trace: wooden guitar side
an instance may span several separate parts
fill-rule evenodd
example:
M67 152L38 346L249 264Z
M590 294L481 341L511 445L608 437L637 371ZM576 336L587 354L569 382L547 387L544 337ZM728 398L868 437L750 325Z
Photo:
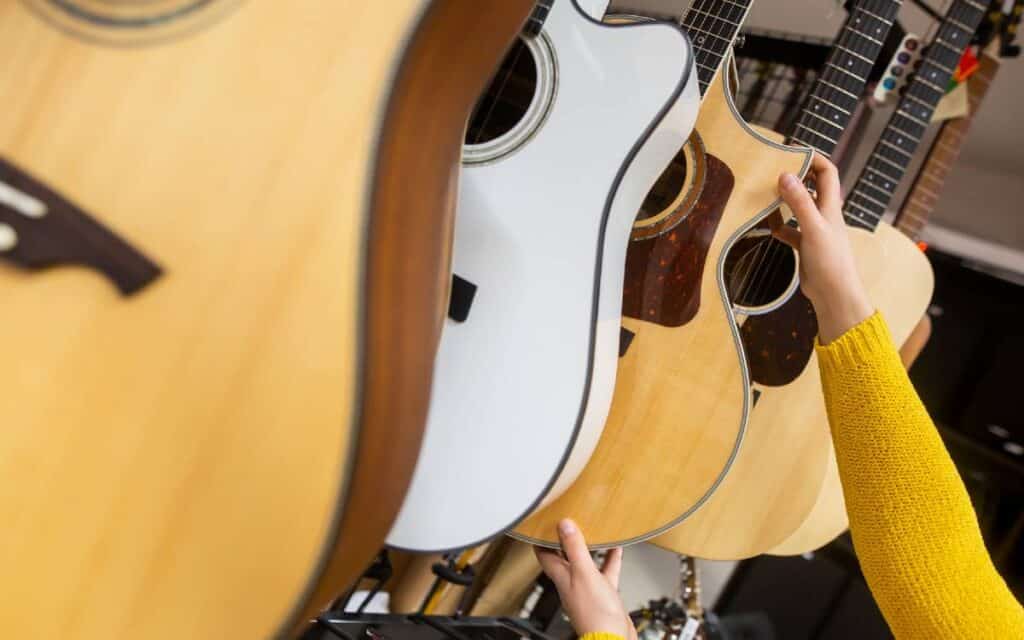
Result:
M782 540L802 523L818 495L825 473L831 442L827 427L824 404L820 396L820 383L813 353L810 363L794 381L783 387L753 386L759 398L752 408L744 441L727 475L714 493L701 508L679 525L651 541L657 545L687 555L709 559L742 559L762 553ZM783 137L777 133L754 126L761 135L781 142ZM722 423L709 423L708 429L724 427Z
M299 619L300 626L351 584L367 566L384 541L401 506L415 466L428 405L436 346L447 308L451 238L464 129L471 109L533 6L533 0L506 1L483 10L466 3L432 2L408 51L392 97L376 170L377 184L371 242L367 312L367 354L375 356L367 362L363 410L364 430L360 438L346 510L325 569Z
M868 295L876 307L884 316L896 345L904 344L919 325L930 301L934 286L934 277L930 264L922 251L907 237L886 223L881 223L873 234L860 228L848 228L853 249ZM775 555L795 555L815 550L826 544L846 530L848 523L834 450L828 446L829 456L824 479L812 508L798 528L767 552ZM819 428L827 431L829 425L825 421ZM817 397L823 396L818 382Z
M810 151L768 143L744 124L731 103L722 72L709 88L696 125L708 154L725 164L736 182L712 238L699 282L702 296L696 313L683 326L669 326L623 317L623 327L635 335L620 362L612 407L597 449L581 475L565 494L521 523L512 535L530 543L557 546L556 524L563 517L574 517L595 548L640 541L656 535L688 517L715 488L728 468L741 440L749 402L744 358L730 304L724 300L721 271L724 254L735 238L777 207L776 179L783 170L803 176L810 160Z
M394 515L415 456L446 288L446 244L464 119L487 76L528 11L528 2L507 3L491 17L463 3L298 1L242 2L213 22L161 42L112 47L55 27L18 1L0 4L0 38L6 61L0 84L6 115L0 121L0 156L90 213L163 268L161 279L125 299L99 273L80 267L23 272L0 260L0 292L4 301L0 407L5 419L0 435L0 559L7 579L0 581L0 631L4 637L123 638L265 638L289 632L289 620L308 599L338 590L367 563ZM469 33L441 28L460 14ZM436 82L425 77L430 59L439 70ZM413 132L411 114L423 118Z

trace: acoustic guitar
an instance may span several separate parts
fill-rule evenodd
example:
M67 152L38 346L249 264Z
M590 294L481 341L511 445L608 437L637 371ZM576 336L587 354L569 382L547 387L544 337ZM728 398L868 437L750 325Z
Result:
M843 211L860 276L874 305L884 314L896 345L904 342L925 313L935 284L930 265L915 243L881 220L924 134L936 106L943 95L962 54L986 12L974 0L960 0L952 4L920 66L868 160L861 175L846 198ZM806 429L795 437L817 439L816 458L826 464L821 471L827 473L831 440L824 411L824 402L817 374L806 364L813 360L813 345L818 327L811 302L798 291L774 313L750 318L743 327L746 346L751 354L751 370L764 376L759 380L767 385L782 385L796 373L793 384L806 385L805 394L790 401L817 408L818 419L798 424ZM791 499L790 491L800 496L805 513L814 508L824 475L816 475L801 483L784 483L788 491L776 493L774 502L760 506L762 520L772 535L763 535L741 555L728 548L719 553L718 541L709 529L693 536L686 527L654 541L659 545L678 552L698 553L713 558L741 558L771 550L799 528L806 517L794 518L789 510L785 528L774 525L774 512ZM801 458L787 463L783 458L779 463L783 473L800 473ZM734 512L736 518L750 519L750 513ZM815 487L809 497L806 486ZM743 508L742 494L736 505Z
M533 4L519 0L481 11L468 2L296 2L27 0L0 4L5 113L0 122L0 289L4 302L0 408L5 418L0 440L0 557L5 577L0 588L0 634L12 638L265 638L285 635L359 574L381 543L403 495L423 426L447 280L447 255L462 130L474 100Z
M896 219L896 227L912 240L917 241L937 202L943 187L958 158L962 145L965 141L973 118L999 68L1000 60L990 52L979 56L980 68L967 79L969 116L945 122L935 138L902 209ZM818 549L837 537L849 527L835 455L830 446L828 464L824 481L812 510L797 529L783 542L769 551L776 555L795 555ZM923 340L915 339L917 334L928 329L928 324L919 322L900 352L908 369L923 345Z
M465 146L453 254L454 285L452 303L438 352L427 427L410 490L387 541L394 548L418 551L441 551L475 545L514 525L548 495L557 495L585 463L604 425L614 381L619 332L622 273L632 220L645 195L691 131L699 105L690 43L678 27L667 23L606 25L584 12L576 0L542 2L471 116Z
M595 453L578 480L559 498L516 527L513 536L539 545L557 546L556 523L564 517L574 517L596 548L636 542L662 533L685 519L706 501L724 477L740 446L752 398L734 310L725 290L724 269L727 253L738 238L778 207L777 176L783 171L804 175L811 160L811 149L785 146L761 137L742 120L730 96L725 73L718 72L749 9L750 1L697 0L682 21L695 46L703 103L695 132L649 195L635 222L627 261L618 378L610 415ZM683 187L678 177L689 178Z
M755 398L745 439L728 474L710 500L684 522L654 542L679 552L712 559L741 559L765 552L800 526L815 501L825 473L831 442L827 428L820 428L827 421L813 354L808 364L796 379L784 386L773 387L755 382L752 388ZM856 107L867 80L900 7L900 0L859 0L849 5L849 13L795 123L789 142L806 145L827 156L832 154ZM743 239L732 253L729 274L749 276L729 281L737 304L746 309L769 306L775 286L787 291L796 280L796 270L785 271L785 266L797 264L789 248L760 234ZM748 360L761 363L765 349L775 349L776 343L789 344L790 336L771 333L772 340L747 351ZM747 317L741 329L745 337L752 323L763 322L763 318ZM711 429L728 426L713 421Z

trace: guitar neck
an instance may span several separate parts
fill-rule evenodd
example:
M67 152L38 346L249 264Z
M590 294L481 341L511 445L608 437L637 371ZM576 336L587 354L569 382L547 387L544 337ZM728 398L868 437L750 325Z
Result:
M980 61L980 68L967 80L968 102L969 108L967 116L945 123L934 141L923 166L916 178L906 202L896 220L896 227L912 239L917 240L933 211L946 180L956 162L974 117L999 67L999 59L984 54Z
M716 76L724 58L735 41L750 9L753 0L694 0L690 8L680 22L692 41L700 91L702 97Z
M874 230L881 220L927 129L936 106L944 95L962 55L986 13L987 6L976 0L956 0L950 7L915 76L906 88L905 94L883 132L864 169L845 202L844 215L848 224Z
M859 0L853 4L846 22L835 41L824 66L813 87L789 140L809 146L827 156L832 154L844 129L848 126L867 80L900 7L902 0Z

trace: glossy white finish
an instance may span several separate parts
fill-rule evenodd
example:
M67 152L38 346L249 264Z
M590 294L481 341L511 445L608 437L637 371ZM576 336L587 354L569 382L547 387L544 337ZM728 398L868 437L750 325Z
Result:
M387 544L422 552L469 546L509 528L535 508L543 497L553 498L578 475L598 441L610 405L617 366L624 261L633 220L646 194L692 130L698 109L697 77L688 41L674 25L650 23L611 27L592 22L572 0L557 1L544 28L556 51L558 81L555 100L544 123L529 142L510 155L489 164L465 166L461 179L453 259L454 272L479 286L466 323L446 322L437 359L428 425L410 489Z

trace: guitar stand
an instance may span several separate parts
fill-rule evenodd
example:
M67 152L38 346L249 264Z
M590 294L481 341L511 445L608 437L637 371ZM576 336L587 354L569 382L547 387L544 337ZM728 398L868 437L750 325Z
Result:
M300 640L448 640L520 640L525 637L534 640L557 640L538 630L525 621L511 618L441 616L350 613L341 611L322 614L309 629L301 636Z
M424 598L418 611L418 615L424 615L432 599L445 582L467 588L471 586L475 577L475 572L471 563L460 569L457 565L457 554L446 554L443 562L439 562L432 565L431 569L436 578L427 594ZM460 616L463 611L469 592L468 588L457 606L455 614Z

